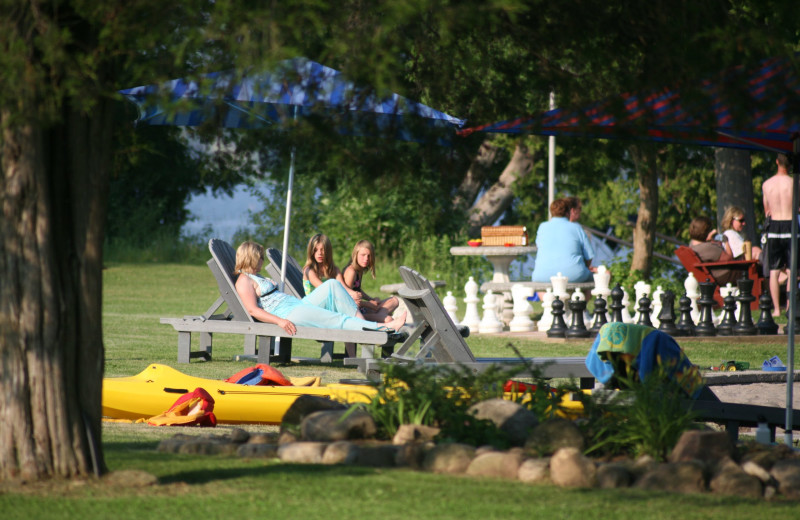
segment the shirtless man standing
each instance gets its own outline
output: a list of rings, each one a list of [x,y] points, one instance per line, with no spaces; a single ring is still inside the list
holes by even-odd
[[[780,287],[789,277],[791,240],[791,220],[794,216],[792,210],[792,180],[788,172],[789,162],[787,156],[780,153],[776,159],[777,173],[762,184],[764,210],[769,223],[767,229],[768,264],[770,271],[770,293],[773,304],[773,316],[780,316]]]

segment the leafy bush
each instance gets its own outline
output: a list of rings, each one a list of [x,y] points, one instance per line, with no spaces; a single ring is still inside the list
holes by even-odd
[[[519,365],[511,366],[492,366],[477,374],[465,366],[431,365],[427,366],[387,364],[384,369],[384,377],[377,394],[368,404],[356,404],[350,409],[364,409],[375,419],[381,437],[392,438],[401,424],[412,424],[434,426],[441,429],[438,440],[480,445],[488,444],[500,448],[506,448],[509,444],[505,434],[489,421],[478,419],[467,410],[478,402],[494,398],[509,397],[534,412],[541,421],[554,416],[560,411],[560,401],[568,389],[552,389],[541,375],[541,370],[522,359]],[[505,394],[504,383],[522,373],[534,376],[524,378],[530,382],[526,391]]]
[[[658,460],[664,460],[684,432],[693,427],[696,414],[682,404],[688,398],[680,385],[667,377],[663,368],[653,372],[645,381],[622,378],[621,382],[626,391],[593,392],[591,396],[582,396],[585,415],[581,423],[590,441],[590,446],[586,453],[649,455]]]

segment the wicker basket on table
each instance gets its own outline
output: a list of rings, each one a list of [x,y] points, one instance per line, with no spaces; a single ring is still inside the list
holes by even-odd
[[[516,246],[524,246],[528,245],[528,234],[525,226],[485,226],[481,228],[481,238],[483,246],[502,246],[509,244]]]

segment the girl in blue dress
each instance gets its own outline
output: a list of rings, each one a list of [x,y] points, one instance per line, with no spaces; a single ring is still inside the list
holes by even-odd
[[[291,335],[295,334],[299,326],[360,331],[365,329],[372,330],[397,330],[405,323],[406,313],[381,326],[363,319],[355,303],[340,283],[334,280],[327,281],[314,291],[315,300],[313,303],[278,291],[275,282],[259,274],[263,268],[264,258],[264,247],[251,241],[245,241],[238,247],[236,254],[235,275],[239,275],[235,285],[238,294],[247,312],[258,321],[278,325]]]

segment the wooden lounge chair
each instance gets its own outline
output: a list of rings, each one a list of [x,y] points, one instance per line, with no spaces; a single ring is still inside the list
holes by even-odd
[[[722,307],[724,303],[720,293],[720,285],[711,273],[712,269],[728,269],[741,270],[743,277],[745,276],[754,281],[752,293],[755,299],[751,304],[751,309],[754,310],[758,308],[758,299],[761,293],[762,287],[762,278],[758,268],[758,260],[745,260],[721,262],[702,262],[693,249],[687,246],[679,246],[674,253],[681,262],[684,268],[696,278],[698,282],[704,282],[708,281],[716,284],[714,295],[714,299],[717,305]]]
[[[298,326],[295,336],[290,336],[280,326],[258,322],[247,312],[235,288],[236,279],[233,274],[235,263],[235,252],[230,245],[220,239],[211,239],[208,244],[212,257],[207,263],[218,284],[220,296],[202,316],[185,316],[181,318],[161,318],[160,323],[171,325],[178,333],[178,362],[190,362],[191,358],[198,357],[210,360],[212,352],[212,334],[223,333],[244,335],[244,355],[255,358],[259,363],[269,363],[272,356],[281,362],[288,362],[291,358],[291,342],[292,338],[322,341],[334,341],[351,342],[384,347],[391,347],[400,339],[398,335],[380,331],[352,331]],[[199,351],[191,351],[191,337],[193,333],[199,335]],[[275,338],[281,338],[279,350],[271,356],[275,349]],[[217,312],[226,304],[228,308],[222,313]]]
[[[519,365],[523,360],[512,358],[476,358],[467,344],[459,330],[453,323],[430,282],[422,274],[402,265],[399,270],[406,287],[399,290],[398,294],[405,302],[413,319],[414,325],[408,337],[392,356],[385,360],[345,359],[345,364],[358,366],[360,370],[372,379],[378,377],[382,362],[437,364],[459,364],[477,372],[485,370],[493,364],[510,365]],[[542,375],[551,378],[579,378],[583,388],[593,388],[594,378],[586,367],[583,357],[564,357],[562,358],[527,358],[527,362],[542,370]]]

